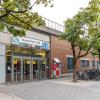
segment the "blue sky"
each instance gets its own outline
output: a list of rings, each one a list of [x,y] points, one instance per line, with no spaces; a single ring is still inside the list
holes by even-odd
[[[75,15],[78,11],[80,7],[84,7],[83,8],[87,6],[89,1],[90,0],[54,0],[53,5],[54,3],[54,7],[50,8],[52,7],[45,7],[42,5],[37,5],[39,6],[35,5],[33,8],[33,11],[36,12],[38,12],[40,15],[49,19],[63,25],[64,20],[67,20],[65,19],[70,18]]]

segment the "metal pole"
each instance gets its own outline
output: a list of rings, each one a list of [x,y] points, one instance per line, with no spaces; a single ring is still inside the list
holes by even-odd
[[[11,64],[12,62],[11,73],[11,81],[13,84],[14,80],[14,57],[12,52],[12,57]]]

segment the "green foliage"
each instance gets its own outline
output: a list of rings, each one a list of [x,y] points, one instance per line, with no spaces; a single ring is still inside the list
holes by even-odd
[[[28,9],[30,5],[30,0],[3,0],[3,3],[0,5],[4,8],[10,10],[17,11],[21,10],[22,11]]]
[[[96,45],[95,43],[92,49],[94,49],[90,52],[94,55],[98,55],[100,60],[100,39],[98,39],[98,42],[97,40]],[[100,33],[99,32],[99,34],[100,34]]]
[[[44,6],[48,6],[48,5],[52,6],[52,3],[50,3],[54,0],[37,0],[37,4],[44,4]]]
[[[45,21],[41,19],[43,18],[37,14],[39,13],[25,12],[27,13],[23,13],[10,15],[4,18],[4,20],[5,22],[10,24],[13,25],[26,29],[30,29],[34,26],[42,26],[40,25],[45,26]],[[16,20],[15,21],[15,19],[16,19]]]
[[[74,51],[76,47],[79,48],[79,52],[76,58],[78,57],[82,57],[81,53],[80,52],[84,50],[85,51],[86,51],[84,55],[83,56],[84,56],[88,54],[89,51],[98,40],[100,37],[100,26],[97,26],[96,23],[100,21],[99,18],[100,20],[100,0],[92,0],[89,2],[89,6],[84,9],[80,9],[80,11],[71,19],[67,19],[65,22],[65,32],[59,35],[61,36],[58,36],[62,39],[64,39],[70,42],[72,47],[74,47]]]
[[[23,36],[21,35],[25,35],[25,33],[24,28],[25,30],[28,29],[32,29],[32,27],[37,26],[45,26],[45,21],[41,19],[43,18],[37,14],[39,13],[33,12],[35,13],[31,12],[31,10],[35,3],[36,4],[45,4],[43,5],[47,6],[52,3],[50,2],[53,0],[33,0],[34,3],[32,4],[31,5],[30,0],[1,0],[3,1],[0,5],[0,31],[3,31],[5,28],[8,29],[9,32],[16,36],[18,35]],[[24,30],[20,30],[13,27],[13,25],[17,27],[20,27]],[[11,27],[12,29],[12,30],[10,29]]]
[[[76,71],[77,71],[76,63],[78,59],[87,55],[90,51],[91,50],[93,49],[94,45],[98,43],[99,45],[100,43],[100,42],[98,42],[100,38],[100,26],[96,25],[98,21],[99,23],[100,21],[100,0],[92,0],[89,2],[89,6],[84,9],[80,9],[80,11],[71,19],[67,19],[65,22],[65,32],[60,34],[60,39],[68,40],[71,45],[72,50],[73,54],[73,81],[77,81],[77,75]],[[98,50],[98,45],[97,47],[99,54],[99,59],[100,57],[100,47]],[[95,53],[96,52],[92,53],[95,54]]]
[[[11,26],[12,27],[8,27],[8,30],[11,34],[12,32],[14,36],[17,36],[18,35],[22,37],[23,36],[25,36],[25,31],[20,29],[16,29],[15,27]]]
[[[4,23],[1,22],[0,25],[0,31],[3,31],[5,27],[4,28]]]

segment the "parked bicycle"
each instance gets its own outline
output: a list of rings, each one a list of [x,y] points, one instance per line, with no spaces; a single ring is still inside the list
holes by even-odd
[[[93,69],[94,70],[89,70],[82,72],[78,71],[80,72],[77,72],[77,76],[79,80],[94,80],[92,79],[96,80],[100,80],[100,70],[96,69],[95,70]]]

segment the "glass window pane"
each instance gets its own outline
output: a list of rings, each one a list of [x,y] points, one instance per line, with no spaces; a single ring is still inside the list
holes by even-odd
[[[72,57],[68,57],[67,60],[68,70],[72,70],[73,68],[73,58]]]
[[[86,64],[84,65],[87,67],[89,67],[89,60],[85,60]]]
[[[85,60],[81,60],[81,67],[85,67]]]
[[[92,67],[95,67],[95,60],[92,60]]]

